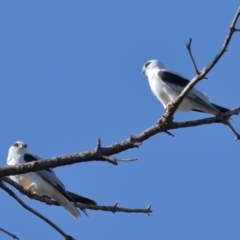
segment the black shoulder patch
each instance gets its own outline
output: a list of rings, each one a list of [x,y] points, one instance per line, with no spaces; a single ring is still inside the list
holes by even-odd
[[[29,162],[38,160],[38,159],[29,154],[25,154],[24,157],[25,162]]]
[[[160,71],[159,70],[158,75],[162,80],[162,81],[177,85],[182,86],[180,87],[185,87],[189,82],[190,81],[176,74],[166,71]]]
[[[24,161],[26,162],[37,161],[40,160],[36,158],[30,154],[25,154],[24,157]],[[49,169],[43,169],[50,172],[52,171]]]

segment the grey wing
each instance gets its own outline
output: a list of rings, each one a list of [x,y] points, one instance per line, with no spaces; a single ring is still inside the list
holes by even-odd
[[[46,181],[54,187],[61,193],[69,200],[76,203],[75,201],[66,190],[64,185],[58,178],[55,174],[53,169],[49,168],[47,169],[45,169],[37,171],[35,172],[38,174]],[[33,161],[37,161],[43,158],[41,158],[35,155],[31,154],[25,154],[24,158],[26,162]]]
[[[65,188],[64,184],[58,179],[53,170],[49,171],[49,169],[47,170],[41,170],[36,172],[45,180],[54,187],[65,197],[70,201],[74,202],[77,206],[78,205],[76,201],[75,201],[71,195],[72,194],[69,194]],[[83,208],[82,210],[84,211]],[[86,215],[86,212],[85,213]]]
[[[57,189],[61,191],[60,192],[64,191],[66,193],[65,187],[64,185],[58,178],[55,174],[53,170],[54,169],[50,169],[44,170],[46,169],[37,171],[37,173],[49,183],[53,186],[57,188]]]
[[[65,188],[64,184],[58,179],[53,170],[54,169],[49,168],[47,169],[40,170],[36,172],[38,174],[50,184],[56,188],[64,195],[69,197],[69,196],[66,191]],[[29,153],[24,155],[24,160],[27,162],[33,161],[37,161],[43,158],[41,158],[35,155]]]
[[[165,69],[159,71],[158,75],[161,79],[164,82],[173,90],[179,94],[180,94],[190,81],[185,78],[179,74],[169,70]],[[212,105],[208,96],[203,93],[199,91],[195,88],[192,88],[186,97],[191,99],[206,107],[219,111],[219,110]]]

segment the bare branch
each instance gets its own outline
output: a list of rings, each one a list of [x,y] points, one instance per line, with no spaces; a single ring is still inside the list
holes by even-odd
[[[162,132],[166,132],[166,130],[176,129],[181,128],[198,126],[208,124],[219,123],[223,123],[224,119],[231,117],[231,116],[240,112],[240,107],[236,108],[219,116],[211,117],[192,121],[180,122],[171,122],[164,124],[156,124],[140,133],[135,135],[133,135],[129,138],[121,142],[118,142],[106,147],[101,147],[101,156],[110,156],[127,150],[139,146],[142,142],[155,135]],[[94,150],[89,151],[81,153],[67,155],[33,162],[25,163],[12,166],[4,166],[0,167],[0,177],[4,177],[4,176],[20,174],[28,172],[35,171],[43,169],[50,168],[84,162],[97,161],[95,158],[99,159],[99,154]],[[108,158],[109,162],[119,161],[119,159],[113,158]]]
[[[136,158],[126,158],[128,159],[120,158],[114,158],[102,155],[102,158],[106,160],[120,162],[128,162],[135,161],[138,159]]]
[[[1,231],[10,236],[14,239],[20,240],[19,239],[16,235],[14,235],[11,233],[2,228],[0,228],[0,232]]]
[[[74,238],[73,238],[64,232],[57,226],[47,218],[33,209],[31,208],[27,205],[19,198],[15,195],[15,193],[11,190],[0,180],[0,188],[1,188],[17,201],[20,205],[35,215],[40,218],[47,223],[57,231],[68,240],[74,240]]]
[[[95,205],[97,206],[91,205],[80,204],[84,207],[86,206],[87,209],[95,210],[108,211],[115,213],[116,212],[133,213],[145,213],[149,215],[152,211],[152,210],[147,207],[146,209],[141,209],[137,208],[135,209],[131,208],[127,208],[117,207],[118,203],[117,201],[113,206],[103,206]]]
[[[173,137],[175,137],[172,133],[167,130],[163,131],[163,132]]]
[[[146,213],[148,214],[152,212],[152,210],[150,209],[135,209],[127,208],[117,207],[118,202],[117,202],[112,206],[107,206],[91,205],[78,203],[78,204],[73,203],[75,206],[81,209],[98,210],[114,212],[136,213]],[[21,193],[25,195],[31,199],[34,199],[38,201],[46,203],[47,205],[51,205],[60,206],[56,201],[37,195],[25,190],[22,186],[18,184],[9,178],[7,177],[3,177],[1,180],[9,184],[20,191]]]
[[[101,150],[101,142],[100,137],[97,142],[96,151],[97,152]]]
[[[192,37],[191,39],[190,37],[189,42],[186,46],[188,51],[190,55],[190,57],[194,66],[195,71],[198,76],[200,73],[198,69],[191,50]]]
[[[227,125],[232,131],[235,135],[236,136],[235,141],[236,142],[238,140],[240,140],[240,135],[239,134],[234,128],[231,123],[227,120],[222,122]]]

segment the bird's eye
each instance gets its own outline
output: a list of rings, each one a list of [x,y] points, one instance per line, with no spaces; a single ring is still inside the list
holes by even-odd
[[[19,145],[17,142],[13,144],[14,147],[18,147]]]
[[[148,62],[145,64],[145,68],[147,68],[151,63],[152,62]]]

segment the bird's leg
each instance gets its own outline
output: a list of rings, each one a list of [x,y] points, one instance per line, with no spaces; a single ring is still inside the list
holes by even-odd
[[[164,119],[165,117],[166,119],[166,115],[165,115],[173,104],[172,100],[171,102],[170,100],[165,108],[165,113],[159,118],[158,123],[162,123]],[[172,120],[173,122],[173,117]]]
[[[165,109],[165,112],[167,112],[173,104],[173,102],[171,101],[169,102],[168,103]]]
[[[32,183],[31,185],[25,188],[25,191],[30,194],[27,195],[27,197],[30,201],[31,199],[29,196],[29,195],[34,194],[36,194],[36,190],[37,188],[35,184],[36,183]]]

